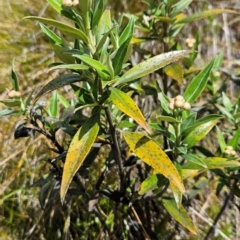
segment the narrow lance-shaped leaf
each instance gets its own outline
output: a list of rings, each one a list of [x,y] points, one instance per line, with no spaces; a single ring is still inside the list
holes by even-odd
[[[85,70],[89,69],[89,67],[85,65],[81,64],[58,64],[60,65],[56,65],[49,68],[49,71],[57,69],[65,69],[80,70]]]
[[[92,67],[92,68],[96,70],[100,77],[104,80],[108,80],[110,77],[110,75],[107,68],[100,62],[96,60],[85,54],[83,55],[72,55],[80,59],[85,63]]]
[[[13,88],[15,91],[19,91],[19,87],[18,78],[16,73],[14,69],[14,58],[12,62],[11,78]]]
[[[110,90],[111,91],[110,98],[112,100],[113,104],[117,106],[121,111],[133,119],[143,128],[148,132],[150,132],[148,125],[142,113],[133,99],[123,92],[118,89],[114,88],[111,87]]]
[[[46,94],[47,93],[64,86],[67,85],[77,82],[81,81],[81,79],[79,75],[77,74],[67,74],[56,78],[48,83],[44,86],[43,87],[37,94],[34,99],[34,103],[42,96]]]
[[[154,174],[150,176],[141,183],[141,188],[139,192],[140,195],[142,195],[150,191],[152,191],[156,189],[160,189],[165,186],[168,182],[166,178],[162,175],[158,174]]]
[[[68,48],[60,46],[62,45],[53,44],[52,47],[55,54],[61,61],[67,64],[74,64],[75,62],[75,60],[73,56],[67,53],[68,49]]]
[[[173,182],[170,182],[170,186],[174,197],[176,203],[179,209],[181,207],[182,201],[182,193]],[[181,174],[181,171],[182,169],[180,165],[181,164],[175,163],[175,165],[179,173]]]
[[[21,105],[21,100],[19,99],[13,98],[15,99],[12,99],[0,100],[0,102],[4,104],[5,106],[10,107],[20,107]]]
[[[3,116],[19,114],[19,115],[23,113],[22,111],[18,111],[10,109],[2,109],[4,110],[0,110],[0,116]]]
[[[215,169],[222,168],[235,167],[239,167],[240,165],[240,163],[238,161],[232,160],[228,160],[227,158],[215,157],[210,157],[206,158],[202,158],[202,161],[207,165],[208,169]]]
[[[62,0],[47,0],[48,3],[59,13],[61,13],[62,9],[62,5],[61,7],[62,3]]]
[[[40,23],[40,26],[42,30],[42,32],[46,34],[46,35],[50,40],[52,44],[55,44],[62,45],[63,43],[62,39],[52,31],[46,26],[44,24]]]
[[[213,114],[209,114],[211,115],[208,115],[199,119],[195,120],[194,116],[195,116],[197,115],[192,115],[193,119],[192,119],[193,121],[188,123],[188,126],[186,122],[185,124],[185,128],[182,132],[185,136],[191,132],[189,131],[191,131],[198,126],[205,123],[210,122],[208,121],[218,120],[224,117],[221,115]]]
[[[187,143],[187,147],[190,148],[193,146],[207,135],[210,130],[215,126],[218,121],[219,120],[214,120],[201,124],[193,129],[186,137],[183,141],[186,145]]]
[[[210,9],[212,10],[208,10],[194,14],[192,14],[192,15],[188,17],[182,18],[181,19],[176,21],[175,23],[177,24],[188,23],[194,21],[203,19],[217,14],[226,13],[235,13],[237,12],[232,10],[226,9]]]
[[[216,125],[217,135],[217,139],[222,153],[224,153],[224,152],[226,148],[226,143],[221,129],[217,126]]]
[[[91,26],[92,24],[92,29],[94,29],[94,27],[98,24],[104,10],[104,5],[103,0],[95,0],[94,3],[94,8],[92,20]]]
[[[170,181],[170,185],[174,198],[178,208],[182,207],[181,206],[182,200],[182,194],[180,190],[176,187],[176,185],[171,182]]]
[[[86,122],[84,124],[77,132],[73,138],[71,142],[67,153],[66,160],[64,166],[61,186],[60,191],[60,195],[62,203],[63,202],[68,189],[71,182],[74,176],[82,164],[92,147],[97,136],[99,129],[99,122],[98,124],[99,117],[95,115],[94,115]]]
[[[141,183],[141,188],[139,192],[140,195],[142,195],[148,192],[148,191],[152,191],[158,188],[158,178],[156,174],[154,174],[150,176]]]
[[[78,29],[66,24],[60,22],[55,20],[45,18],[30,16],[23,18],[25,19],[29,19],[36,20],[42,23],[47,24],[48,24],[57,28],[61,31],[67,35],[81,40],[87,44],[89,43],[87,36],[86,37],[85,33]]]
[[[103,13],[99,21],[96,31],[96,37],[97,41],[96,39],[97,44],[98,44],[103,35],[107,32],[112,28],[111,18],[111,14],[109,9],[106,9]]]
[[[185,191],[184,186],[182,182],[182,180],[176,168],[172,162],[168,157],[164,151],[152,140],[147,137],[143,134],[138,132],[122,132],[122,134],[124,138],[131,150],[132,151],[143,161],[149,165],[156,171],[162,174],[179,189],[182,193]]]
[[[112,61],[112,65],[114,69],[115,76],[119,74],[121,72],[124,61],[125,58],[127,53],[128,47],[130,43],[131,39],[131,36],[123,43],[122,44],[117,51],[115,56]]]
[[[132,15],[127,25],[124,29],[119,38],[119,46],[120,46],[126,41],[127,41],[128,38],[129,40],[129,37],[132,37],[134,28],[134,18]]]
[[[179,13],[188,7],[188,5],[194,0],[179,0],[181,1],[177,1],[177,3],[176,3],[172,6],[174,15],[177,15],[175,14]]]
[[[240,130],[239,128],[228,143],[229,145],[233,147],[234,150],[236,150],[239,145],[240,131]]]
[[[196,227],[193,223],[187,212],[183,207],[183,206],[178,207],[173,199],[163,199],[163,204],[166,209],[172,217],[184,227],[188,229],[188,230],[194,234],[197,234],[197,230],[198,231]]]
[[[185,91],[183,96],[186,102],[193,103],[202,92],[204,89],[206,85],[211,71],[214,64],[215,59],[213,59],[190,83]]]
[[[148,59],[138,64],[126,72],[123,76],[118,79],[114,85],[115,86],[119,85],[120,84],[129,82],[137,79],[147,75],[161,68],[162,68],[171,63],[178,60],[182,57],[192,52],[191,50],[178,50],[180,51],[175,51],[161,54]]]
[[[227,158],[215,157],[209,157],[207,158],[199,158],[199,161],[195,161],[193,158],[193,161],[189,161],[185,164],[183,165],[183,169],[201,170],[212,169],[216,169],[234,167],[239,167],[240,165],[240,163],[236,160],[228,160]]]
[[[58,112],[58,94],[56,90],[54,92],[53,90],[51,101],[50,99],[49,111],[51,116],[56,117]]]

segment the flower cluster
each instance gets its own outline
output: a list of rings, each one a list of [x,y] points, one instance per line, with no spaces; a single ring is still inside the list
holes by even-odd
[[[19,91],[11,90],[9,91],[8,92],[8,97],[12,98],[16,97],[20,97],[21,95]]]
[[[236,155],[236,151],[234,150],[232,146],[227,146],[225,150],[225,154],[232,155]]]
[[[194,43],[195,45],[196,40],[193,38],[188,38],[187,37],[186,42],[188,46],[189,47],[193,47]]]
[[[79,1],[77,0],[63,0],[62,5],[66,7],[77,6],[79,3]]]
[[[185,102],[184,98],[182,97],[184,96],[179,95],[174,98],[170,99],[169,107],[171,110],[178,109],[190,110],[191,106],[192,105],[188,102]]]

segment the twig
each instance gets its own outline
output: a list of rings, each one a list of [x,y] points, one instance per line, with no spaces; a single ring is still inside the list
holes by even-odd
[[[122,189],[123,175],[123,169],[122,158],[120,149],[119,144],[117,137],[116,128],[113,124],[113,123],[110,111],[108,106],[106,106],[105,109],[106,114],[107,118],[110,128],[110,133],[112,138],[113,144],[113,150],[114,156],[118,166],[119,180],[120,178],[118,189],[120,191],[124,190]]]
[[[146,240],[150,240],[151,239],[147,233],[138,215],[133,206],[131,204],[130,208],[132,211],[134,215],[138,222],[138,223],[140,226],[142,230]]]
[[[210,228],[205,238],[205,240],[211,239],[209,238],[212,233],[216,228],[216,226],[221,217],[223,213],[227,207],[229,201],[232,197],[233,195],[230,193],[229,193],[226,198],[224,203],[220,211],[214,221],[214,222]]]
[[[188,208],[192,211],[193,215],[194,214],[200,218],[200,219],[206,223],[211,226],[213,225],[213,223],[200,214],[200,213],[191,207]],[[224,238],[223,239],[227,240],[231,240],[229,237],[224,234],[221,230],[217,229],[215,229],[219,234],[220,235]]]

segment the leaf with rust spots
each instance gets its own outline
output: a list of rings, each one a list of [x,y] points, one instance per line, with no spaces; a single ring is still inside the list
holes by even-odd
[[[147,137],[143,134],[138,132],[122,132],[122,134],[124,138],[131,150],[132,151],[143,161],[152,167],[153,169],[162,174],[172,182],[179,190],[182,194],[185,191],[184,186],[182,182],[182,180],[176,168],[172,162],[168,157],[164,151],[152,140]]]

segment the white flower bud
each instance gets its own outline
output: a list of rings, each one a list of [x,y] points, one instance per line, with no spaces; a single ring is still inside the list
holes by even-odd
[[[191,108],[191,104],[189,102],[185,102],[183,106],[184,109],[186,110],[190,110]]]
[[[177,108],[182,108],[184,106],[184,102],[185,101],[181,100],[176,99],[174,103],[174,107]]]

